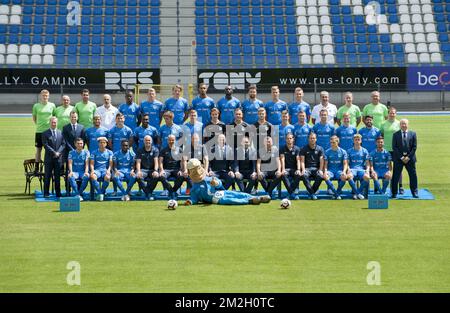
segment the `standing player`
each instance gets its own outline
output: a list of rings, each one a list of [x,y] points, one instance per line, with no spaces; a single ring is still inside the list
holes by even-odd
[[[182,129],[179,125],[175,124],[174,123],[174,113],[170,111],[166,111],[163,115],[163,117],[165,121],[165,125],[161,126],[160,131],[161,148],[164,148],[168,146],[168,136],[172,134],[173,135],[175,136],[178,141],[183,135],[188,136],[188,134],[183,134]],[[184,141],[188,143],[188,139]]]
[[[389,183],[392,177],[392,158],[390,153],[384,149],[384,138],[380,136],[376,141],[376,149],[370,153],[370,157],[369,157],[371,169],[371,177],[374,182],[374,188],[375,194],[385,194],[389,185]],[[380,185],[378,179],[382,179],[382,188]]]
[[[192,109],[196,110],[199,116],[199,121],[205,126],[210,122],[211,116],[211,109],[215,107],[215,103],[213,99],[208,96],[207,95],[208,86],[204,83],[200,83],[198,89],[199,93],[197,97],[192,100]]]
[[[259,150],[260,146],[265,146],[266,144],[266,138],[272,136],[273,126],[273,125],[266,120],[266,112],[265,108],[262,107],[258,109],[258,120],[254,125],[256,129],[256,138],[252,140],[256,140],[256,148],[259,154]]]
[[[337,114],[337,125],[341,125],[344,113],[349,113],[350,117],[350,125],[357,128],[361,121],[361,112],[358,106],[353,104],[353,95],[351,92],[347,92],[344,96],[344,101],[345,103],[338,109]]]
[[[119,111],[116,107],[112,105],[111,96],[108,94],[104,94],[103,97],[103,105],[99,107],[98,107],[96,112],[101,118],[101,126],[104,127],[109,130],[116,125],[115,124],[116,115]]]
[[[350,119],[351,121],[350,113],[347,112],[343,114],[343,124],[337,128],[335,132],[336,136],[340,139],[340,147],[344,149],[346,151],[353,147],[353,138],[356,133],[357,135],[357,130],[354,126],[350,125]]]
[[[362,136],[362,146],[367,149],[368,152],[370,153],[376,149],[376,142],[377,138],[381,136],[381,132],[377,128],[373,126],[373,117],[369,115],[365,116],[364,117],[364,121],[365,127],[359,129],[358,133]]]
[[[265,137],[265,143],[261,151],[257,150],[258,156],[256,167],[257,171],[258,179],[261,183],[264,189],[272,199],[277,197],[272,195],[273,190],[280,184],[282,178],[281,165],[279,153],[279,149],[275,146],[272,145],[272,137]],[[269,185],[268,179],[272,180]]]
[[[159,147],[160,143],[160,138],[158,130],[154,127],[150,125],[149,124],[149,115],[146,113],[142,115],[141,126],[136,127],[136,128],[133,133],[133,150],[136,151],[144,146],[144,137],[149,134],[152,138],[153,143],[158,147]]]
[[[324,157],[324,179],[328,187],[333,193],[336,200],[341,200],[341,193],[347,179],[348,165],[348,156],[346,151],[339,147],[339,138],[336,136],[332,136],[330,140],[331,148],[326,151]],[[338,180],[338,186],[337,191],[334,187],[332,181],[334,180]]]
[[[68,124],[70,123],[70,114],[74,109],[74,108],[70,103],[70,97],[66,95],[63,95],[61,100],[62,104],[56,108],[54,114],[58,119],[58,129],[62,131],[63,127]]]
[[[42,133],[50,128],[50,117],[54,116],[56,107],[54,103],[48,101],[50,95],[49,91],[44,89],[40,93],[40,102],[34,103],[32,110],[32,115],[33,121],[36,125],[35,138],[35,143],[36,151],[35,158],[36,162],[41,162],[41,154],[43,145],[42,140]]]
[[[108,137],[109,132],[106,128],[101,126],[101,119],[100,115],[95,115],[94,118],[93,123],[94,121],[94,126],[87,129],[86,128],[85,135],[85,140],[88,147],[89,151],[91,154],[96,150],[98,149],[98,140],[96,140],[100,137]]]
[[[272,86],[271,89],[272,100],[266,103],[265,104],[264,106],[266,110],[268,122],[269,122],[273,125],[280,125],[282,121],[281,114],[282,116],[282,111],[288,110],[287,109],[287,103],[281,100],[280,101],[279,95],[280,97],[280,91],[278,86]]]
[[[312,127],[306,122],[307,116],[305,112],[301,110],[298,114],[297,123],[294,127],[294,132],[293,132],[295,140],[295,145],[301,149],[308,144],[308,141],[309,135],[312,131]]]
[[[136,181],[136,176],[133,168],[134,164],[135,153],[129,149],[130,145],[128,139],[121,140],[121,149],[113,154],[112,161],[113,159],[113,166],[114,172],[113,179],[115,183],[120,190],[122,194],[121,201],[130,201],[130,196],[131,190]],[[125,190],[122,183],[124,180],[127,184],[127,189]]]
[[[308,139],[308,144],[303,147],[300,151],[300,177],[304,184],[311,199],[313,200],[317,200],[317,196],[315,195],[318,190],[323,179],[324,153],[323,148],[316,144],[317,138],[316,133],[310,132]],[[314,183],[311,187],[311,179],[314,179]]]
[[[141,119],[140,107],[134,102],[134,95],[132,91],[127,91],[125,95],[125,98],[126,102],[120,105],[118,109],[119,112],[123,114],[124,120],[124,124],[128,127],[133,130],[138,126],[140,125]]]
[[[298,187],[300,179],[300,149],[294,145],[294,137],[292,133],[288,133],[286,137],[286,144],[281,148],[280,153],[280,160],[281,166],[282,180],[289,194],[290,199],[297,200],[300,198],[296,195],[295,196],[295,191]]]
[[[76,150],[70,151],[68,157],[68,180],[71,186],[72,190],[72,194],[77,195],[82,202],[83,200],[82,195],[88,184],[89,180],[89,160],[90,156],[89,151],[83,149],[84,143],[82,138],[76,138],[75,141]],[[78,185],[77,181],[81,183],[80,187],[78,189]]]
[[[97,201],[103,201],[105,193],[111,179],[112,162],[113,152],[107,149],[107,145],[108,141],[106,137],[100,137],[97,139],[99,148],[93,152],[90,156],[90,171],[91,175],[90,178],[97,195]],[[103,181],[101,188],[99,182]]]
[[[182,162],[182,151],[181,147],[177,147],[175,144],[176,139],[174,135],[168,135],[168,146],[162,149],[159,155],[159,161],[160,179],[163,185],[164,189],[168,191],[169,197],[171,199],[176,199],[176,194],[179,188],[180,188],[184,181],[187,181],[187,175],[185,175],[186,170],[185,167],[185,162]],[[173,186],[167,181],[172,177],[175,181]]]
[[[258,109],[265,106],[261,100],[257,99],[257,89],[256,85],[250,85],[249,89],[248,90],[248,94],[249,98],[245,100],[242,104],[242,108],[244,117],[244,120],[246,123],[251,125],[256,123],[258,119]]]
[[[200,138],[202,136],[203,124],[203,123],[198,121],[198,114],[196,110],[195,109],[191,109],[189,113],[189,120],[183,125],[186,126],[188,129],[189,133],[189,137],[192,136],[193,133],[195,133],[199,134]]]
[[[225,96],[220,99],[217,104],[217,106],[218,110],[219,108],[221,121],[227,125],[231,124],[233,122],[234,116],[234,110],[241,107],[241,103],[240,102],[237,98],[233,97],[233,90],[232,86],[229,85],[225,87]]]
[[[189,105],[186,99],[181,96],[183,91],[183,87],[178,84],[172,87],[172,97],[167,99],[164,105],[164,111],[169,111],[173,112],[173,123],[180,126],[184,123],[185,119],[186,120],[189,109]]]
[[[209,123],[205,126],[203,133],[203,143],[206,143],[215,137],[214,142],[210,142],[210,146],[214,144],[216,142],[216,136],[222,134],[226,135],[226,124],[219,120],[220,113],[219,109],[215,108],[211,109],[211,119]]]
[[[283,148],[286,144],[286,136],[289,134],[293,134],[295,129],[294,126],[289,123],[290,115],[289,117],[289,112],[285,109],[282,113],[282,122],[279,126],[279,146]]]
[[[334,135],[335,131],[335,130],[334,126],[328,123],[327,124],[328,116],[328,111],[324,108],[320,113],[320,122],[315,124],[313,127],[312,131],[317,135],[317,144],[323,148],[325,152],[326,151],[330,148],[330,140],[333,135]]]
[[[142,101],[140,107],[141,115],[143,116],[148,113],[149,119],[149,124],[154,127],[159,131],[162,119],[164,107],[163,103],[156,99],[156,90],[153,88],[148,88],[148,97],[146,101]]]
[[[304,101],[303,99],[304,93],[302,88],[301,87],[297,87],[294,92],[295,98],[294,102],[290,103],[288,107],[289,112],[291,119],[291,124],[295,125],[296,124],[298,123],[298,115],[301,111],[305,112],[307,118],[306,123],[308,123],[310,119],[311,113],[311,111],[310,104]]]
[[[374,117],[373,118],[373,124],[376,128],[380,129],[385,120],[387,119],[388,115],[388,110],[386,106],[380,102],[380,93],[377,91],[372,91],[371,96],[372,102],[366,105],[363,109],[363,117],[370,116]]]
[[[395,107],[391,106],[388,113],[388,118],[383,124],[380,130],[382,135],[385,139],[385,143],[384,148],[391,153],[393,159],[393,134],[400,130],[400,121],[396,118],[397,114],[397,111]],[[399,194],[404,194],[404,191],[402,183],[402,175],[400,175],[399,182]]]
[[[79,118],[78,123],[82,124],[85,128],[86,129],[93,126],[93,119],[97,109],[96,103],[89,101],[90,93],[88,89],[83,89],[81,93],[82,97],[82,99],[80,102],[76,103],[74,109],[77,113]]]
[[[121,148],[122,140],[126,140],[132,144],[133,136],[133,131],[129,127],[124,124],[125,118],[123,114],[119,112],[116,116],[116,125],[108,133],[109,146],[114,153],[119,151]]]
[[[136,172],[138,184],[139,184],[141,189],[144,190],[145,195],[147,200],[154,200],[153,192],[159,180],[159,150],[152,145],[152,138],[147,135],[144,139],[144,147],[138,150],[135,157],[136,163]]]
[[[250,143],[249,137],[246,136],[242,138],[241,145],[237,150],[234,159],[232,167],[234,172],[235,180],[241,192],[251,193],[253,188],[256,184],[257,179],[256,164],[257,155],[255,149],[251,148]],[[247,184],[248,185],[244,186],[244,179],[247,180]]]
[[[327,91],[323,91],[320,93],[321,103],[315,106],[314,107],[312,111],[311,118],[313,124],[316,124],[320,122],[320,115],[321,111],[325,109],[327,112],[327,122],[331,125],[329,126],[334,126],[335,122],[336,122],[337,108],[335,105],[329,102],[329,94]]]
[[[360,134],[355,134],[353,138],[354,144],[352,148],[347,151],[348,157],[349,169],[347,173],[347,178],[352,189],[353,195],[353,199],[364,199],[364,194],[367,197],[369,183],[370,177],[370,167],[369,154],[367,150],[361,146],[362,140]],[[360,187],[358,190],[355,183],[355,179],[356,180],[360,181]]]

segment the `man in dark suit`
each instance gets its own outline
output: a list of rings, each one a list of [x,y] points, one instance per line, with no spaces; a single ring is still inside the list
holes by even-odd
[[[45,149],[44,168],[44,197],[48,197],[49,193],[50,181],[53,174],[54,177],[56,197],[61,197],[60,179],[62,160],[63,154],[66,147],[65,141],[61,131],[57,129],[57,117],[51,117],[50,122],[50,128],[42,133],[42,137],[43,145]]]
[[[395,133],[394,132],[392,145],[393,151],[393,159],[394,165],[392,182],[391,184],[392,198],[396,198],[398,191],[398,184],[403,167],[405,167],[409,176],[411,193],[414,198],[418,198],[418,183],[416,171],[416,158],[417,138],[416,133],[408,129],[408,125],[409,123],[407,119],[402,119],[400,122],[400,130]]]

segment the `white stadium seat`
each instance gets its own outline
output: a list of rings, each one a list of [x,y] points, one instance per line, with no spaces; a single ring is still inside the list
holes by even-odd
[[[353,14],[356,15],[364,15],[364,11],[362,6],[360,5],[356,5],[358,6],[354,6],[353,9]]]
[[[405,44],[405,53],[415,53],[416,51],[415,46],[416,45],[412,43],[409,43]]]
[[[308,19],[309,26],[310,25],[315,25],[319,24],[318,17],[316,16],[310,16]]]
[[[323,61],[323,56],[321,55],[314,55],[313,58],[313,64],[321,64],[325,63]]]
[[[311,64],[311,56],[309,55],[302,55],[301,58],[301,63],[304,64]]]
[[[399,0],[397,1],[399,5],[407,5],[408,4],[408,0]]]
[[[297,16],[303,16],[301,15],[305,16],[307,15],[306,12],[306,8],[303,6],[298,6],[296,12]]]
[[[308,27],[304,25],[300,26],[298,28],[298,34],[303,35],[308,35]]]
[[[303,55],[309,55],[311,53],[310,48],[310,46],[308,45],[301,45],[300,48],[300,54]]]
[[[32,55],[31,58],[31,62],[29,63],[34,64],[42,64],[42,57],[39,55]]]
[[[413,43],[414,41],[414,36],[410,33],[405,33],[403,36],[403,42],[406,43]]]
[[[313,6],[312,7],[308,7],[307,10],[307,15],[310,16],[315,16],[313,15],[317,16],[318,15],[317,8],[318,7]]]
[[[0,5],[0,14],[3,15],[9,15],[10,11],[10,9],[8,5]]]
[[[419,62],[418,57],[416,53],[409,53],[407,57],[407,62],[410,63],[417,63]]]
[[[431,62],[434,63],[441,63],[442,61],[442,57],[440,53],[432,53],[431,56]]]
[[[434,18],[432,14],[428,13],[426,14],[424,14],[423,18],[423,22],[426,23],[434,23]]]
[[[430,43],[428,49],[429,47],[429,52],[432,53],[438,53],[440,52],[440,48],[438,43],[434,42],[432,43]]]
[[[0,15],[0,24],[9,24],[9,19],[7,15]]]
[[[299,38],[299,44],[302,45],[309,45],[309,36],[305,35],[300,35]]]
[[[51,55],[55,54],[54,47],[53,45],[45,45],[44,48],[44,54],[51,54]]]
[[[18,46],[15,44],[9,44],[7,47],[7,53],[12,54],[17,54],[18,52]]]
[[[410,10],[411,14],[420,14],[422,13],[421,10],[420,6],[416,4],[410,6]]]
[[[426,39],[425,34],[421,33],[418,33],[414,35],[415,42],[418,43],[422,43],[426,42]]]
[[[422,63],[430,63],[431,59],[430,61],[430,54],[428,53],[421,53],[419,56],[419,62]]]
[[[309,27],[309,32],[311,35],[318,34],[316,35],[320,34],[320,30],[319,26],[315,25],[313,25]]]
[[[333,44],[332,36],[330,35],[323,35],[322,38],[322,43],[325,44]]]
[[[20,45],[19,49],[19,53],[22,54],[30,54],[30,46],[26,44],[21,44],[23,45]]]
[[[433,12],[432,8],[430,4],[423,4],[422,7],[422,14],[432,14]]]
[[[394,34],[397,33],[401,33],[400,26],[399,24],[391,24],[390,27],[390,32]]]
[[[13,54],[8,54],[6,60],[6,64],[17,64],[17,55]]]
[[[306,2],[307,6],[316,6],[317,4],[317,0],[307,0]]]
[[[330,17],[328,16],[321,16],[320,19],[320,24],[323,25],[329,25],[331,24],[330,19]]]
[[[411,20],[410,15],[406,14],[402,14],[400,17],[400,24],[410,24],[411,22]]]
[[[29,56],[27,55],[19,55],[18,62],[18,64],[29,64]]]
[[[422,16],[419,14],[413,14],[411,20],[412,24],[420,23],[424,22],[422,20]]]
[[[43,64],[54,64],[54,57],[51,55],[44,55],[43,60]]]
[[[13,5],[11,8],[11,15],[21,15],[22,13],[22,7],[19,5]]]
[[[307,17],[305,16],[299,16],[297,19],[297,25],[306,25],[308,24]]]
[[[398,14],[402,15],[403,14],[409,14],[408,6],[406,5],[400,5],[398,8]]]
[[[432,43],[437,43],[438,41],[438,39],[436,33],[431,33],[427,34],[427,42]]]
[[[310,44],[312,45],[317,44],[321,44],[321,39],[319,35],[312,35],[310,38]]]
[[[6,52],[6,46],[4,44],[0,44],[0,54],[5,54]]]
[[[325,55],[325,63],[328,64],[335,64],[335,59],[334,55],[330,54],[326,54],[328,55]]]
[[[326,55],[333,54],[334,52],[333,46],[328,44],[326,45],[324,45],[323,48],[323,53]]]
[[[426,43],[418,43],[417,46],[417,50],[416,48],[417,53],[428,53],[428,47]]]
[[[325,25],[321,27],[322,34],[326,35],[324,34],[330,34],[331,36],[332,32],[332,29],[330,25]]]
[[[313,55],[318,54],[322,54],[322,46],[320,45],[313,45],[311,49],[311,52]]]
[[[362,5],[362,1],[360,0],[352,0],[351,2],[353,3],[351,4],[355,6],[356,5]]]
[[[392,43],[402,43],[403,41],[402,39],[402,35],[397,33],[395,34],[393,34],[392,37]]]
[[[412,33],[412,28],[411,24],[405,24],[401,26],[401,32],[404,33]]]
[[[0,54],[0,64],[5,64],[5,58],[3,54]]]
[[[10,24],[21,24],[21,20],[19,15],[11,15],[10,18]]]
[[[37,44],[33,44],[35,45],[32,45],[31,52],[33,54],[42,54],[42,46]]]
[[[346,5],[347,6],[351,5],[351,0],[341,0],[340,3],[340,5]]]
[[[414,25],[413,28],[414,33],[424,33],[424,29],[423,24],[419,23],[421,24],[412,24]]]
[[[434,23],[429,23],[425,25],[425,32],[428,33],[434,33],[436,32],[436,28]]]
[[[320,6],[319,9],[318,15],[321,16],[329,16],[329,13],[328,6]]]
[[[378,28],[379,32],[383,34],[389,33],[389,26],[386,24],[380,24]]]
[[[328,0],[318,0],[318,5],[321,6],[328,6]]]

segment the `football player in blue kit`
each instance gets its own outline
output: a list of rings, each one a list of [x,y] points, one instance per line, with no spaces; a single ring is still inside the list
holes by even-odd
[[[74,143],[76,149],[69,152],[68,157],[68,178],[70,185],[72,189],[72,193],[78,196],[80,201],[84,201],[82,195],[88,184],[89,180],[89,158],[90,154],[88,150],[83,150],[84,142],[82,138],[77,138]],[[81,182],[81,186],[78,188],[77,182]]]
[[[198,89],[199,93],[197,97],[192,100],[192,109],[196,110],[198,115],[199,120],[203,125],[204,128],[210,121],[211,119],[210,113],[211,109],[215,107],[215,103],[213,99],[207,95],[208,86],[204,83],[200,83]]]
[[[149,117],[149,124],[159,130],[162,119],[163,112],[164,108],[164,104],[156,99],[156,90],[153,88],[149,88],[148,93],[148,99],[141,102],[140,108],[142,119],[146,113]]]
[[[370,153],[371,178],[373,179],[374,183],[374,190],[376,194],[385,194],[389,185],[389,183],[392,177],[392,158],[390,152],[384,149],[384,138],[380,136],[376,141],[377,148]],[[382,187],[380,186],[379,179],[382,179]]]
[[[97,139],[100,137],[108,137],[109,132],[107,128],[101,126],[101,116],[99,115],[94,115],[93,120],[93,124],[95,125],[91,127],[86,130],[85,135],[85,140],[88,147],[89,152],[92,153],[98,149],[98,143]]]
[[[128,140],[124,139],[121,143],[121,149],[113,154],[113,167],[114,171],[113,180],[120,190],[122,194],[121,201],[130,201],[130,196],[131,190],[134,185],[136,181],[136,176],[134,170],[134,163],[135,153],[129,149],[130,145]],[[122,182],[127,182],[127,189],[125,190],[123,186]]]
[[[225,87],[225,96],[220,99],[217,104],[217,108],[219,109],[220,113],[220,120],[227,125],[231,124],[234,120],[234,112],[236,108],[241,108],[241,104],[239,100],[233,96],[233,90],[232,86],[229,85]]]
[[[272,124],[273,125],[280,125],[282,121],[281,115],[284,110],[287,110],[287,103],[279,99],[280,93],[279,87],[277,86],[272,86],[271,89],[272,100],[266,103],[265,104],[264,106],[266,110],[268,122]]]
[[[341,193],[347,179],[348,163],[348,156],[346,151],[339,147],[339,138],[336,136],[332,136],[330,140],[331,148],[325,151],[324,160],[324,169],[323,173],[325,182],[330,190],[333,192],[333,198],[337,200],[341,200]],[[334,180],[338,180],[338,187],[336,190],[332,182]]]
[[[347,151],[353,147],[353,143],[354,135],[357,134],[357,130],[355,126],[350,125],[350,114],[347,112],[343,114],[342,122],[343,121],[342,125],[338,127],[335,131],[336,136],[340,139],[340,147]]]
[[[111,179],[112,161],[113,151],[106,149],[108,141],[106,137],[100,137],[97,139],[99,148],[90,155],[90,165],[91,181],[96,192],[98,201],[103,201],[105,193]],[[99,181],[103,181],[101,188],[100,187]]]
[[[309,143],[309,135],[312,131],[312,127],[306,122],[307,117],[305,112],[301,110],[298,114],[298,119],[297,117],[298,122],[294,126],[294,132],[293,132],[295,140],[295,145],[301,149]]]
[[[296,125],[298,122],[298,115],[301,111],[305,112],[307,118],[306,123],[308,123],[310,119],[311,113],[311,109],[310,104],[304,101],[303,98],[304,93],[302,88],[301,87],[297,87],[294,92],[295,96],[295,101],[288,105],[288,108],[291,119],[291,124]]]
[[[249,89],[248,90],[248,99],[244,100],[242,104],[242,108],[244,116],[244,120],[247,124],[251,125],[256,123],[258,119],[258,110],[260,107],[264,107],[264,103],[261,100],[257,99],[257,89],[256,85],[250,85]]]
[[[332,126],[327,122],[328,118],[328,110],[324,109],[320,111],[320,122],[315,124],[313,127],[313,131],[317,136],[317,145],[321,146],[324,150],[326,152],[330,147],[330,140],[331,138],[334,134],[335,130],[334,126]]]
[[[133,137],[133,133],[132,129],[124,124],[125,118],[123,114],[119,112],[116,116],[116,125],[110,130],[108,134],[109,146],[113,152],[118,152],[121,148],[121,144],[123,140],[127,140],[131,142],[132,144]]]
[[[186,119],[189,109],[189,105],[186,99],[181,96],[183,91],[183,87],[178,84],[172,87],[172,97],[166,100],[164,106],[164,111],[170,111],[174,113],[173,119],[173,123],[177,125],[182,125]]]
[[[127,91],[125,95],[125,98],[126,102],[122,104],[118,107],[118,111],[123,114],[124,118],[124,124],[132,130],[133,130],[138,126],[140,125],[141,116],[141,112],[140,108],[134,101],[134,95],[132,91]],[[119,145],[119,150],[120,148],[120,143]]]
[[[359,129],[358,133],[362,136],[362,146],[367,149],[368,152],[370,153],[375,150],[377,146],[376,142],[377,138],[381,136],[381,132],[377,128],[373,126],[373,117],[369,115],[368,115],[364,117],[364,121],[365,127]]]
[[[370,169],[369,154],[367,150],[362,147],[362,139],[360,134],[355,134],[353,138],[354,146],[347,151],[348,157],[349,169],[347,173],[347,178],[350,185],[352,189],[353,195],[353,199],[363,199],[367,196],[370,177]],[[360,188],[358,189],[356,185],[355,180],[360,181]]]

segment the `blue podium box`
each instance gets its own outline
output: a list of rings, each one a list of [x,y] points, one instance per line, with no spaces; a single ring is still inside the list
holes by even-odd
[[[368,198],[368,208],[371,209],[388,209],[388,196],[386,195],[369,195]]]
[[[79,212],[80,210],[80,199],[77,197],[63,197],[65,198],[60,198],[60,212]]]

